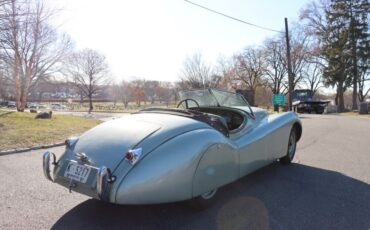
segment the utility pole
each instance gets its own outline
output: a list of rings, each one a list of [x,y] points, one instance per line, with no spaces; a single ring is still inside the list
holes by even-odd
[[[357,93],[358,89],[357,88],[358,80],[358,76],[357,57],[357,47],[355,35],[355,22],[354,18],[353,11],[352,1],[350,1],[350,20],[351,46],[351,53],[353,60],[353,84],[352,103],[352,110],[358,110],[357,97]]]
[[[293,88],[293,84],[294,78],[293,78],[291,61],[290,52],[289,32],[288,29],[288,21],[286,17],[285,19],[285,32],[286,36],[287,54],[288,74],[288,81],[289,99],[289,111],[292,111],[292,100]]]

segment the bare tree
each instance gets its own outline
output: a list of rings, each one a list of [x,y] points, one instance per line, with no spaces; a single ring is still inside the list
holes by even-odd
[[[306,33],[307,33],[312,36],[313,35],[318,35],[326,32],[327,27],[326,26],[327,20],[325,16],[325,12],[329,10],[330,0],[319,0],[317,1],[312,1],[307,4],[306,7],[303,8],[300,13],[300,20],[304,20],[306,21],[305,28]],[[315,36],[315,38],[317,38],[320,45],[323,42],[321,38]]]
[[[75,83],[76,87],[80,89],[84,96],[88,97],[89,101],[89,113],[93,110],[93,106],[92,97],[96,94],[101,90],[101,86],[109,84],[110,77],[108,74],[108,66],[104,55],[94,50],[90,49],[85,49],[78,52],[73,53],[68,59],[66,66],[66,70],[73,79]]]
[[[4,30],[6,28],[3,23],[4,22],[3,19],[6,19],[7,16],[4,10],[4,6],[6,6],[10,4],[12,0],[0,0],[0,30]]]
[[[159,83],[158,81],[148,80],[143,82],[143,89],[147,100],[149,100],[151,104],[154,104],[156,95],[156,90],[158,86],[159,88]]]
[[[166,106],[169,106],[171,99],[174,95],[175,92],[174,91],[173,84],[170,82],[160,82],[158,87],[156,89],[156,94],[160,103],[165,102]]]
[[[263,55],[264,61],[266,65],[265,72],[266,85],[271,89],[273,94],[277,94],[282,93],[287,89],[284,85],[287,75],[287,70],[285,66],[284,60],[285,56],[284,51],[284,47],[280,41],[276,39],[270,39],[265,41],[265,44],[263,48]]]
[[[312,92],[312,96],[314,96],[318,90],[318,89],[322,87],[322,78],[324,69],[324,65],[320,62],[320,58],[316,56],[312,56],[311,58],[310,56],[308,63],[302,68],[302,72],[303,80],[306,85]]]
[[[14,86],[16,104],[18,111],[24,111],[26,104],[29,91],[42,79],[48,78],[53,72],[57,71],[58,64],[71,47],[71,42],[67,36],[59,36],[55,29],[48,23],[55,12],[46,9],[42,1],[22,0],[11,0],[1,5],[2,19],[1,18],[0,48],[0,57],[9,71],[9,75],[6,76]]]
[[[303,81],[303,76],[302,71],[306,64],[307,64],[307,60],[310,56],[310,45],[311,45],[309,36],[304,29],[304,28],[297,24],[295,24],[290,31],[290,45],[292,70],[293,80],[293,89],[295,89],[297,85]],[[285,37],[281,36],[280,39],[282,44],[284,44],[284,53],[286,53],[286,48]],[[283,61],[287,71],[288,67],[286,55],[284,55]],[[284,86],[288,88],[288,82],[286,82]]]
[[[264,84],[262,77],[265,71],[265,64],[263,59],[262,50],[257,48],[247,47],[242,54],[237,55],[234,57],[235,63],[234,67],[235,69],[235,80],[243,82],[249,90],[256,90],[256,88]]]
[[[120,90],[121,92],[120,85],[118,84],[112,84],[111,86],[110,84],[108,88],[107,86],[107,91],[108,97],[113,99],[113,107],[116,107],[117,102],[120,101],[121,97],[120,99]]]
[[[119,87],[119,92],[121,100],[124,105],[125,109],[129,108],[128,107],[128,104],[134,99],[134,95],[133,88],[131,83],[123,80],[120,84]]]
[[[184,64],[180,78],[181,82],[181,88],[202,88],[217,87],[220,80],[220,77],[214,74],[211,67],[205,63],[202,56],[200,52],[196,52],[191,58],[187,57]]]
[[[5,70],[5,66],[4,66],[2,61],[0,58],[0,98],[4,98],[6,97],[5,93],[6,95],[6,85]]]
[[[140,107],[143,100],[145,106],[146,102],[144,87],[145,80],[141,79],[135,79],[130,82],[132,88],[132,92],[131,90],[134,100],[135,100],[138,107]]]
[[[219,78],[220,80],[217,87],[228,90],[237,89],[235,88],[236,86],[234,80],[236,77],[236,73],[234,66],[234,61],[233,57],[231,58],[227,58],[223,56],[219,56],[217,63],[215,67],[215,74],[220,77]]]

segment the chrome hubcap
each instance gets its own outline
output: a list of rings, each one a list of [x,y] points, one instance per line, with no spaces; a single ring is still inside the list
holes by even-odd
[[[216,194],[217,190],[218,189],[213,189],[215,190],[212,190],[201,195],[202,198],[205,199],[210,199],[211,198]]]

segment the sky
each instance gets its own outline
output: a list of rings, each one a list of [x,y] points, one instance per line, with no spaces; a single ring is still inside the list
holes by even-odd
[[[208,64],[215,65],[219,57],[230,57],[248,46],[260,46],[266,38],[275,36],[277,32],[268,31],[249,26],[212,13],[181,0],[54,0],[47,3],[53,8],[61,9],[53,22],[61,31],[70,35],[77,49],[89,48],[97,50],[106,56],[112,75],[116,82],[138,78],[143,79],[165,81],[175,81],[179,79],[184,61],[196,52],[200,52]],[[299,12],[309,1],[304,0],[192,0],[194,2],[243,20],[249,22],[276,30],[284,30],[284,18],[287,17],[290,24],[298,20]]]

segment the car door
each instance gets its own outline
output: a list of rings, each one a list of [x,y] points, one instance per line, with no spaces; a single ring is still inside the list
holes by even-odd
[[[241,177],[252,172],[268,163],[268,157],[266,149],[266,137],[264,132],[259,121],[253,120],[248,120],[246,124],[239,134],[232,134],[231,139],[235,144],[238,148],[239,162],[239,173],[240,177]]]

